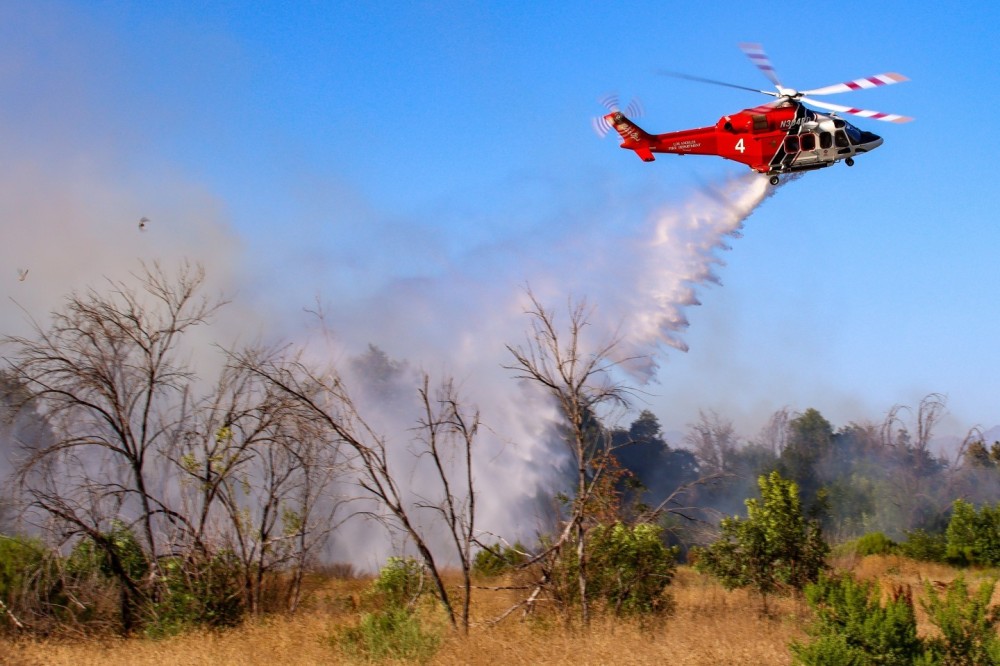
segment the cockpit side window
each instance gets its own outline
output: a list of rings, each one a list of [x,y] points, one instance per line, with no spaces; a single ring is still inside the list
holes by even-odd
[[[835,134],[835,143],[838,148],[845,148],[849,146],[848,138],[844,130],[837,130]]]

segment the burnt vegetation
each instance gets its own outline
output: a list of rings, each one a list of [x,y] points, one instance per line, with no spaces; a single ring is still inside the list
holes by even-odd
[[[516,601],[495,614],[490,623],[541,615],[584,627],[600,615],[666,622],[673,608],[670,586],[680,565],[689,562],[728,588],[747,588],[758,595],[765,618],[770,597],[805,594],[814,610],[813,641],[791,647],[802,663],[819,663],[838,650],[857,659],[881,649],[952,664],[966,639],[976,655],[994,655],[997,613],[985,588],[970,594],[963,583],[928,595],[927,612],[940,620],[944,638],[917,638],[912,593],[900,590],[886,603],[864,584],[829,574],[829,553],[896,554],[960,566],[1000,567],[1000,444],[974,430],[946,459],[931,444],[946,401],[932,394],[912,409],[893,406],[880,422],[833,425],[816,409],[777,411],[758,434],[746,438],[722,415],[706,410],[677,442],[668,442],[658,419],[621,378],[618,341],[589,342],[587,304],[571,302],[564,312],[548,309],[529,291],[525,339],[507,347],[507,370],[542,410],[556,414],[549,430],[552,450],[568,462],[536,511],[548,521],[529,541],[520,535],[487,534],[477,527],[477,468],[483,431],[495,432],[449,377],[435,379],[373,348],[345,363],[343,372],[294,347],[253,345],[232,349],[196,348],[224,301],[205,296],[203,270],[187,264],[172,274],[153,264],[129,280],[74,294],[28,337],[4,337],[0,397],[4,484],[0,504],[0,631],[24,635],[172,634],[198,626],[233,627],[248,617],[298,611],[332,563],[325,554],[359,520],[381,525],[397,547],[367,591],[351,599],[359,624],[338,637],[340,648],[361,659],[429,658],[439,642],[420,620],[432,606],[459,635],[469,633],[472,595],[517,590]],[[384,426],[378,403],[413,406],[413,420],[404,428]],[[857,608],[884,620],[888,628],[841,626]],[[211,376],[190,361],[209,353],[215,360]],[[904,636],[900,645],[885,647],[892,635]]]

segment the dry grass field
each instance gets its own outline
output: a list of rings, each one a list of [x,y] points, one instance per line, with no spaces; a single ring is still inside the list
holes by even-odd
[[[728,592],[712,580],[682,566],[671,588],[676,607],[669,619],[646,627],[635,621],[598,620],[586,631],[568,627],[555,619],[520,621],[516,615],[495,626],[486,622],[503,612],[515,598],[511,592],[476,591],[474,598],[474,626],[466,638],[442,629],[443,640],[432,664],[510,665],[519,664],[665,664],[679,665],[722,664],[790,664],[788,642],[803,637],[809,613],[805,603],[794,599],[773,600],[770,617],[760,617],[758,599],[742,591]],[[330,581],[317,592],[309,609],[292,617],[274,617],[222,632],[195,632],[167,639],[0,641],[0,664],[111,665],[337,664],[350,662],[332,638],[340,628],[356,624],[360,615],[352,602],[368,581]],[[919,598],[923,579],[949,583],[957,573],[947,566],[913,562],[899,557],[872,556],[864,559],[836,562],[837,566],[850,569],[859,577],[880,582],[886,590],[890,584],[910,584]],[[934,630],[923,618],[921,632]],[[966,575],[970,583],[980,576]]]

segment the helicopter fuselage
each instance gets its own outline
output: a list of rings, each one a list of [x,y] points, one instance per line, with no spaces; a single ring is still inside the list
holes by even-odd
[[[723,117],[713,126],[652,135],[645,132],[620,112],[609,113],[604,119],[623,137],[622,148],[632,150],[645,161],[652,161],[655,153],[714,155],[745,164],[755,171],[772,175],[823,168],[842,160],[852,166],[854,156],[872,150],[882,144],[882,137],[860,130],[836,115],[824,115],[809,109],[799,102],[789,100],[776,105],[770,104],[745,110]]]

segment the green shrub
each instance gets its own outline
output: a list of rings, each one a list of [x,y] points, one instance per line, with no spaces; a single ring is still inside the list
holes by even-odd
[[[928,645],[937,662],[949,666],[976,666],[980,664],[1000,664],[1000,639],[997,635],[997,627],[1000,622],[1000,608],[990,608],[990,601],[996,584],[995,580],[984,581],[974,593],[970,595],[963,577],[959,576],[949,586],[943,596],[939,595],[930,584],[926,584],[927,597],[922,603],[932,622],[940,629],[941,636],[928,639]]]
[[[79,541],[66,560],[67,578],[72,581],[98,580],[106,587],[113,586],[121,590],[124,583],[112,564],[112,555],[118,559],[118,564],[138,592],[131,601],[134,629],[140,629],[146,636],[156,638],[175,635],[198,626],[219,627],[235,626],[245,617],[246,611],[241,564],[230,550],[207,556],[167,558],[159,561],[159,576],[153,586],[149,581],[148,561],[138,541],[130,530],[116,523],[99,544],[89,538]]]
[[[73,574],[86,575],[95,571],[109,578],[119,578],[122,573],[133,581],[141,581],[149,573],[149,565],[145,552],[133,533],[128,527],[115,519],[110,530],[102,535],[102,543],[98,544],[92,538],[85,538],[79,541],[73,549],[68,560],[68,571]],[[112,561],[113,556],[121,567],[121,574],[116,571]]]
[[[662,529],[659,525],[643,524],[632,526],[616,523],[612,525],[599,525],[589,530],[586,545],[586,591],[588,603],[592,609],[604,608],[617,615],[644,615],[664,613],[672,608],[672,602],[665,589],[672,579],[676,568],[676,549],[667,547],[661,539]],[[549,588],[558,607],[564,610],[580,604],[578,553],[576,547],[565,547],[559,553],[558,559],[552,561],[549,573]]]
[[[376,662],[391,660],[402,660],[426,663],[433,657],[439,646],[441,639],[440,635],[423,629],[417,617],[402,607],[392,607],[375,613],[367,613],[363,615],[358,626],[343,630],[335,640],[348,657],[359,661]]]
[[[856,581],[849,574],[831,577],[823,576],[815,583],[805,587],[805,596],[814,612],[814,620],[807,630],[812,639],[809,643],[792,642],[791,649],[796,663],[811,666],[858,665],[877,664],[887,666],[907,666],[925,661],[925,649],[918,636],[912,598],[908,589],[898,589],[884,605],[880,603],[878,588],[874,584]]]
[[[890,539],[882,532],[872,532],[864,535],[857,539],[855,543],[855,551],[859,556],[863,557],[871,555],[886,555],[896,553],[898,548],[896,543]]]
[[[796,664],[808,666],[843,666],[868,665],[901,666],[915,664],[942,666],[981,666],[1000,663],[1000,639],[996,633],[1000,622],[1000,609],[989,607],[996,581],[985,581],[971,596],[962,577],[957,578],[942,597],[927,583],[923,608],[940,633],[922,640],[918,635],[910,588],[896,588],[890,598],[881,604],[878,584],[855,581],[848,573],[837,577],[822,577],[817,583],[806,588],[806,597],[814,613],[814,619],[807,631],[812,640],[807,643],[793,642],[790,647]]]
[[[45,560],[46,550],[38,540],[21,537],[0,535],[0,599],[10,606],[13,596],[21,592],[29,579],[42,567]]]
[[[426,582],[425,571],[423,563],[415,558],[409,557],[389,557],[386,564],[380,571],[378,576],[371,585],[368,591],[368,597],[377,600],[381,606],[390,608],[401,607],[413,607],[417,600],[426,590]]]
[[[365,597],[376,602],[377,610],[362,615],[359,625],[342,631],[335,637],[335,641],[347,656],[353,659],[372,662],[391,660],[404,660],[424,663],[430,660],[437,650],[440,640],[440,634],[423,629],[416,611],[417,602],[426,591],[425,568],[421,561],[411,557],[390,557],[368,589]]]
[[[588,547],[588,597],[603,600],[616,615],[654,614],[670,610],[672,606],[664,591],[673,578],[676,568],[676,550],[665,546],[661,538],[662,528],[656,525],[642,524],[631,527],[618,523],[610,526],[598,526],[592,530]]]
[[[195,561],[172,558],[161,565],[166,585],[162,598],[152,604],[150,618],[145,627],[146,636],[161,637],[178,634],[195,626],[222,627],[236,626],[244,617],[246,612],[240,577],[240,564],[231,552],[225,551],[205,561]]]
[[[66,602],[51,591],[54,568],[46,548],[38,540],[0,534],[0,631],[18,629],[18,623],[22,621],[13,619],[19,616],[24,617],[25,604],[32,602],[44,604],[51,601]]]

